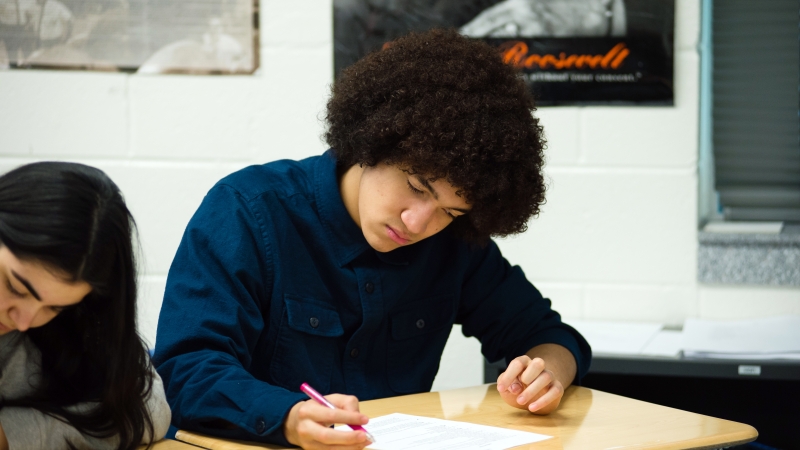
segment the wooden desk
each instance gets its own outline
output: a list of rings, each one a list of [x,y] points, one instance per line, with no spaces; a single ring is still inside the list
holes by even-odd
[[[178,441],[167,439],[162,439],[154,444],[149,448],[152,450],[197,450],[197,447],[183,443]],[[146,446],[143,445],[138,448],[141,450],[145,450]]]
[[[692,448],[701,449],[725,447],[752,441],[757,437],[757,431],[751,426],[656,405],[581,387],[569,387],[559,409],[548,416],[537,416],[505,405],[493,384],[462,389],[367,401],[360,404],[361,411],[371,418],[397,412],[515,429],[555,436],[551,439],[517,448],[522,449],[602,449],[609,448],[688,449]],[[214,450],[231,450],[278,449],[283,447],[221,440],[193,433],[179,431],[175,438],[189,443]]]

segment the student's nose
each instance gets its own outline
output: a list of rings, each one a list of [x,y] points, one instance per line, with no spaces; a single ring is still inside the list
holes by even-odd
[[[435,210],[435,206],[430,204],[427,202],[420,202],[405,210],[400,216],[409,232],[414,235],[423,235],[425,232],[433,217]]]
[[[31,326],[38,312],[38,308],[34,305],[26,304],[16,306],[8,313],[15,326],[18,331],[23,332],[27,331]],[[24,302],[28,304],[32,302]]]

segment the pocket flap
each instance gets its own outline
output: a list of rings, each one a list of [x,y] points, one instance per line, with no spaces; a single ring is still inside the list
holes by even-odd
[[[406,339],[434,332],[452,324],[455,311],[453,303],[453,295],[444,295],[423,300],[415,303],[409,307],[391,315],[391,327],[392,337],[397,340]]]
[[[313,335],[330,337],[343,336],[343,329],[338,312],[333,306],[316,300],[287,295],[285,298],[289,326],[294,330]]]

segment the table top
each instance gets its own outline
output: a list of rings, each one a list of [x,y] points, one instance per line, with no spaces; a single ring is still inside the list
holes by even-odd
[[[163,439],[153,444],[150,448],[152,450],[197,450],[197,447],[192,445],[177,441],[168,439]],[[146,446],[143,445],[139,447],[139,450],[145,450]]]
[[[554,438],[517,448],[518,449],[593,449],[598,448],[699,449],[725,447],[752,441],[758,436],[757,431],[751,426],[635,400],[586,388],[573,386],[568,388],[558,410],[547,416],[539,416],[505,405],[493,384],[448,391],[426,393],[360,402],[360,410],[369,417],[376,417],[396,412],[514,429],[548,435]],[[175,438],[186,442],[215,450],[279,449],[283,447],[223,440],[180,430]]]

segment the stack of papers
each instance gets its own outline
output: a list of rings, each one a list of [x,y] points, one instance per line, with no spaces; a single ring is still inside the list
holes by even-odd
[[[370,445],[367,449],[380,450],[502,450],[551,438],[550,436],[510,429],[396,413],[371,419],[365,427],[375,438],[376,442]],[[341,430],[349,430],[348,426],[337,426]]]
[[[634,355],[642,356],[679,357],[682,351],[685,358],[741,359],[748,360],[800,360],[800,316],[780,316],[767,318],[727,321],[691,318],[686,319],[682,331],[665,329],[662,324],[647,323],[579,320],[571,320],[567,322],[582,334],[590,344],[595,355]]]
[[[593,354],[658,356],[667,357],[677,357],[680,353],[682,341],[681,332],[676,330],[664,330],[661,323],[647,323],[579,320],[571,320],[567,323],[580,332],[587,340],[592,348]]]
[[[690,318],[685,321],[683,332],[683,341],[682,345],[685,357],[698,358],[742,359],[764,360],[779,359],[800,360],[800,316],[780,316],[768,318],[731,321],[718,321]]]

